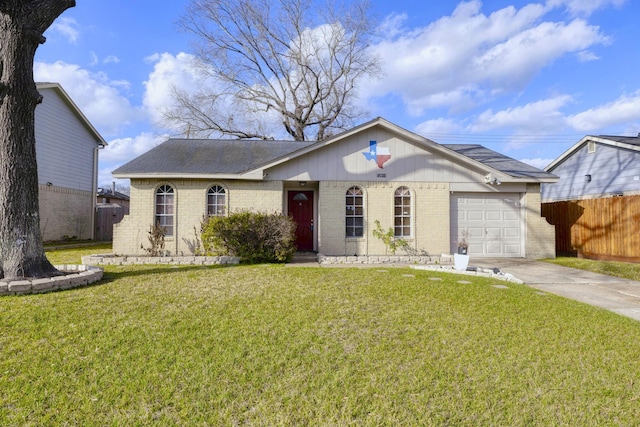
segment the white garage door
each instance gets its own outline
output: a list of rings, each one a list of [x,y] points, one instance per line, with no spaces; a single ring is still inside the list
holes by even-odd
[[[457,242],[463,234],[467,235],[466,239],[469,245],[469,255],[477,257],[523,257],[523,248],[522,214],[519,194],[506,193],[502,194],[460,194],[451,195],[451,224],[452,252],[457,252]]]

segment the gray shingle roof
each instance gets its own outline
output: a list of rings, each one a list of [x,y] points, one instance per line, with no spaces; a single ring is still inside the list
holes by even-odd
[[[247,140],[175,139],[170,139],[152,149],[115,170],[114,174],[194,174],[240,174],[285,156],[313,144],[315,142],[281,141]]]
[[[605,135],[598,135],[599,138],[606,139],[620,143],[622,143],[630,145],[640,146],[640,137],[621,136]]]
[[[460,154],[482,163],[508,175],[515,178],[534,178],[538,179],[551,178],[555,178],[555,175],[549,173],[489,149],[483,146],[475,144],[443,144],[441,145]]]

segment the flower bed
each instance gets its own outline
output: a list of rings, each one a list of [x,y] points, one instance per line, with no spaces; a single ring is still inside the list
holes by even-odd
[[[221,256],[168,256],[158,257],[136,256],[120,256],[112,254],[100,254],[81,257],[84,264],[99,265],[156,265],[160,264],[177,265],[237,265],[240,261],[239,257]]]
[[[65,274],[61,276],[46,278],[30,279],[26,278],[18,280],[6,281],[0,278],[0,296],[7,295],[17,295],[41,293],[75,288],[88,285],[101,280],[103,276],[103,269],[88,265],[55,265],[54,267]]]

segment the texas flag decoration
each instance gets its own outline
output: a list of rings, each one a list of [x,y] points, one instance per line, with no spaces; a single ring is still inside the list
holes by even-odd
[[[362,152],[367,160],[376,162],[378,168],[383,169],[383,166],[391,157],[390,151],[388,147],[377,147],[377,141],[370,141],[370,147],[368,152]]]

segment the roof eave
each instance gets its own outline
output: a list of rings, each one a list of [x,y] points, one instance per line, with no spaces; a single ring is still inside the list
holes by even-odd
[[[263,174],[214,174],[192,173],[140,173],[112,172],[112,177],[119,179],[179,179],[183,178],[192,179],[217,179],[221,180],[224,179],[247,180],[263,180]]]

